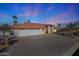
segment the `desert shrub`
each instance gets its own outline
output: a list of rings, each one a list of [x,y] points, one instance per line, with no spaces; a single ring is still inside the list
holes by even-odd
[[[73,33],[75,36],[79,36],[79,31],[77,31]]]

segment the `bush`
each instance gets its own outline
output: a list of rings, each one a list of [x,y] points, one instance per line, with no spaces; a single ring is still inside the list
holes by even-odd
[[[77,31],[73,33],[75,36],[79,36],[79,31]]]

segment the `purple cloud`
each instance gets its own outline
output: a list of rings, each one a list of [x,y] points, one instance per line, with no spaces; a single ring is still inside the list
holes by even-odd
[[[73,11],[75,11],[76,4],[74,5],[70,5],[70,6],[69,10],[66,11],[58,15],[57,15],[54,17],[50,16],[52,17],[49,17],[45,23],[49,23],[54,24],[62,23],[71,22],[71,19],[67,19],[66,21],[65,17],[71,16]],[[72,19],[75,20],[75,19],[76,18]],[[70,21],[69,22],[69,20],[70,20]]]
[[[0,13],[0,17],[5,17],[7,15]]]
[[[22,6],[23,13],[18,16],[38,16],[40,14],[40,10],[38,9],[34,9],[30,6],[24,6],[23,8]]]

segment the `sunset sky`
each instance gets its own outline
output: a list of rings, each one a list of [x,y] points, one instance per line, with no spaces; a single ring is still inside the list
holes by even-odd
[[[36,3],[32,3],[34,4],[28,3],[29,4],[25,3],[21,4],[23,3],[15,3],[11,4],[10,2],[10,4],[4,3],[5,4],[1,3],[0,4],[0,24],[6,23],[11,24],[13,24],[13,21],[12,16],[16,15],[18,17],[17,21],[19,22],[17,23],[22,23],[27,22],[28,18],[31,22],[35,23],[39,23],[52,24],[65,23],[79,21],[79,4],[75,3],[76,4],[67,4],[69,3],[65,4],[67,3],[63,4],[65,3],[61,4],[63,3],[57,4],[59,3],[55,4],[57,3],[47,3],[49,4],[43,3],[38,3],[40,4]]]

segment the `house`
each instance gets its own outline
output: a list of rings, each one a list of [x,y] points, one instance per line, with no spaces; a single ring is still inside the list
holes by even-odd
[[[30,23],[18,24],[19,23],[15,24],[12,26],[12,30],[13,30],[15,35],[18,36],[22,37],[25,36],[37,35],[46,34],[50,34],[57,31],[56,30],[55,28],[54,30],[54,25],[46,24],[33,23]]]

